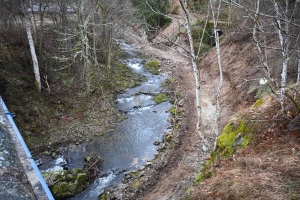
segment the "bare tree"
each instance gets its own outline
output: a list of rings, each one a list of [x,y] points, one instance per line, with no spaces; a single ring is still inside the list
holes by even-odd
[[[221,113],[220,102],[220,96],[223,84],[223,79],[222,64],[221,60],[220,41],[220,35],[221,31],[217,29],[218,22],[220,11],[221,4],[221,0],[210,0],[209,3],[212,15],[212,17],[214,25],[214,36],[216,45],[217,55],[218,64],[220,77],[219,82],[219,83],[216,94],[216,114],[217,120],[216,118],[217,127],[216,131],[217,131],[216,135],[218,136],[220,134],[219,125]]]
[[[180,0],[180,3],[185,15],[186,21],[185,27],[186,27],[188,39],[189,40],[190,52],[189,56],[190,56],[191,61],[194,74],[195,81],[196,87],[195,86],[196,101],[197,119],[196,130],[200,137],[203,142],[203,150],[206,151],[208,150],[209,144],[207,140],[204,136],[200,129],[201,125],[201,106],[200,97],[201,93],[200,82],[199,78],[200,74],[199,70],[197,66],[198,54],[199,53],[195,54],[194,46],[194,42],[192,36],[190,21],[190,16],[189,12],[187,8],[187,1],[185,0]]]
[[[121,3],[116,0],[111,1],[107,0],[93,0],[89,1],[81,0],[77,0],[67,6],[71,6],[74,13],[70,19],[65,19],[69,21],[68,25],[61,34],[64,37],[60,40],[65,44],[63,60],[68,61],[66,64],[71,65],[80,65],[79,71],[81,79],[85,82],[87,95],[91,92],[92,88],[91,82],[92,78],[92,72],[96,69],[102,68],[106,70],[108,76],[109,76],[113,59],[112,60],[113,52],[112,48],[114,42],[113,38],[118,28],[117,22],[126,14],[126,3]]]
[[[297,108],[299,107],[296,99],[291,95],[289,90],[287,87],[287,83],[293,81],[288,79],[288,73],[291,68],[296,68],[293,63],[289,63],[290,57],[297,57],[298,47],[297,48],[298,39],[298,35],[300,28],[300,18],[298,9],[300,2],[299,0],[292,2],[288,0],[282,1],[272,0],[264,1],[258,0],[255,2],[251,2],[246,0],[242,1],[231,0],[233,1],[222,0],[227,4],[234,6],[245,11],[254,22],[253,28],[253,39],[256,45],[258,53],[258,57],[261,62],[270,86],[274,93],[279,89],[279,98],[281,105],[281,111],[285,110],[286,97],[292,101]],[[274,52],[272,53],[280,52],[281,56],[280,59],[272,60],[272,66],[271,68],[266,56],[267,52]],[[278,39],[277,42],[270,43],[270,36],[276,34]],[[279,76],[278,69],[274,65],[274,63],[280,63],[281,67],[280,79]]]
[[[28,14],[28,8],[25,2],[25,1],[22,2],[23,18],[24,18],[27,35],[28,41],[30,48],[31,55],[32,59],[34,72],[35,76],[35,86],[37,91],[40,92],[41,92],[41,80],[40,75],[38,62],[36,53],[33,39],[32,34],[30,22]]]

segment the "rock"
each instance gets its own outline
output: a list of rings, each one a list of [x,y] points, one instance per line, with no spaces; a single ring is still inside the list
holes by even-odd
[[[80,169],[74,169],[70,170],[64,170],[53,172],[47,172],[43,173],[43,176],[53,195],[57,200],[70,198],[80,193],[85,189],[86,189],[89,184],[87,174],[85,173]]]
[[[182,99],[178,102],[178,106],[182,107],[184,104],[184,100]]]
[[[241,146],[244,140],[241,134],[239,133],[238,133],[233,142],[232,146],[233,148],[237,148],[237,147]]]
[[[107,177],[109,175],[105,172],[103,172],[100,177],[100,178]]]

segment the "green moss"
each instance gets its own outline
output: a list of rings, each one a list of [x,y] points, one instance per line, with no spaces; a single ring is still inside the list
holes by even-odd
[[[172,115],[176,115],[176,110],[177,110],[175,106],[174,106],[170,108],[169,111]]]
[[[80,169],[74,169],[70,170],[64,170],[56,172],[43,173],[44,178],[50,189],[56,200],[57,199],[64,199],[72,197],[82,192],[88,185],[88,178],[86,173],[85,173]]]
[[[80,173],[78,174],[77,174],[76,178],[78,182],[78,183],[82,185],[82,184],[86,184],[87,180],[87,174],[85,173]]]
[[[249,143],[251,139],[251,128],[247,126],[245,122],[242,119],[237,126],[232,122],[228,123],[224,128],[222,134],[218,137],[217,142],[216,149],[211,153],[210,158],[209,160],[205,162],[202,166],[201,172],[195,179],[195,184],[199,184],[202,180],[216,176],[215,175],[215,171],[212,165],[217,162],[218,158],[221,157],[228,157],[232,155],[238,149],[246,147]]]
[[[204,163],[203,162],[201,173],[197,176],[196,176],[195,180],[195,184],[197,185],[203,180],[209,178],[214,177],[216,173],[215,172],[215,171],[212,166],[212,164],[214,164],[217,160],[217,155],[216,151],[213,151],[210,156],[210,159],[208,160]]]
[[[238,148],[242,148],[248,145],[248,144],[251,139],[251,129],[245,125],[247,124],[243,121],[242,120],[236,128],[232,122],[231,122],[227,124],[223,130],[222,134],[218,137],[217,142],[217,148],[216,146],[217,155],[219,155],[222,157],[228,157],[234,153]]]
[[[216,162],[217,158],[216,151],[213,151],[210,156],[210,160],[212,164]]]
[[[173,116],[180,115],[184,114],[184,110],[185,112],[184,108],[180,107],[179,109],[177,106],[172,106],[169,110],[169,111]]]
[[[161,66],[160,62],[156,60],[151,60],[153,61],[150,61],[145,64],[144,63],[144,68],[148,70],[152,73],[154,74],[158,74],[158,70],[159,70]]]
[[[68,188],[67,189],[67,184],[65,183],[60,183],[58,184],[53,186],[51,192],[52,190],[53,195],[57,198],[61,198],[66,197],[65,193],[67,192]]]
[[[153,97],[153,101],[157,104],[164,102],[168,100],[168,98],[167,94],[161,93],[163,94],[159,94]]]
[[[109,196],[110,195],[106,192],[102,194],[98,197],[98,200],[107,200]]]
[[[260,106],[264,103],[264,101],[261,97],[261,99],[258,99],[253,106],[253,108],[256,108]]]
[[[202,172],[196,177],[195,182],[196,185],[199,185],[200,182],[206,179],[214,177],[216,174],[213,168],[211,166],[207,171],[203,172]]]

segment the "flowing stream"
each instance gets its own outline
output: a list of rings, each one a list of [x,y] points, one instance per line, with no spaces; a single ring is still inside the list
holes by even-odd
[[[169,114],[168,110],[172,107],[169,102],[164,102],[157,105],[152,99],[153,96],[161,92],[161,84],[165,79],[167,75],[154,75],[143,69],[142,63],[143,59],[136,57],[131,46],[121,42],[122,48],[130,54],[131,58],[123,60],[133,71],[146,77],[148,80],[138,87],[128,89],[117,97],[118,108],[125,113],[127,118],[119,124],[114,132],[105,134],[97,138],[93,141],[87,142],[80,145],[69,147],[65,154],[54,161],[51,169],[57,169],[60,165],[65,164],[70,169],[83,167],[84,163],[84,156],[94,154],[100,156],[104,161],[101,167],[101,178],[96,179],[83,193],[71,199],[74,200],[88,199],[90,200],[97,199],[98,195],[102,193],[105,188],[113,187],[117,184],[121,183],[124,177],[124,172],[130,170],[135,170],[140,167],[153,158],[157,151],[157,147],[153,143],[161,141],[164,134],[170,131],[171,124],[168,121]]]

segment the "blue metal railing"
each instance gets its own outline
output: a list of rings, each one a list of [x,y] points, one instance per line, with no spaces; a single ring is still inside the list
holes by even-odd
[[[0,103],[2,106],[3,110],[4,110],[7,117],[15,132],[20,143],[25,152],[28,159],[29,159],[30,163],[34,170],[45,192],[49,200],[54,200],[54,198],[49,188],[44,179],[31,154],[24,140],[15,123],[13,119],[13,114],[9,112],[1,96],[0,97]]]

